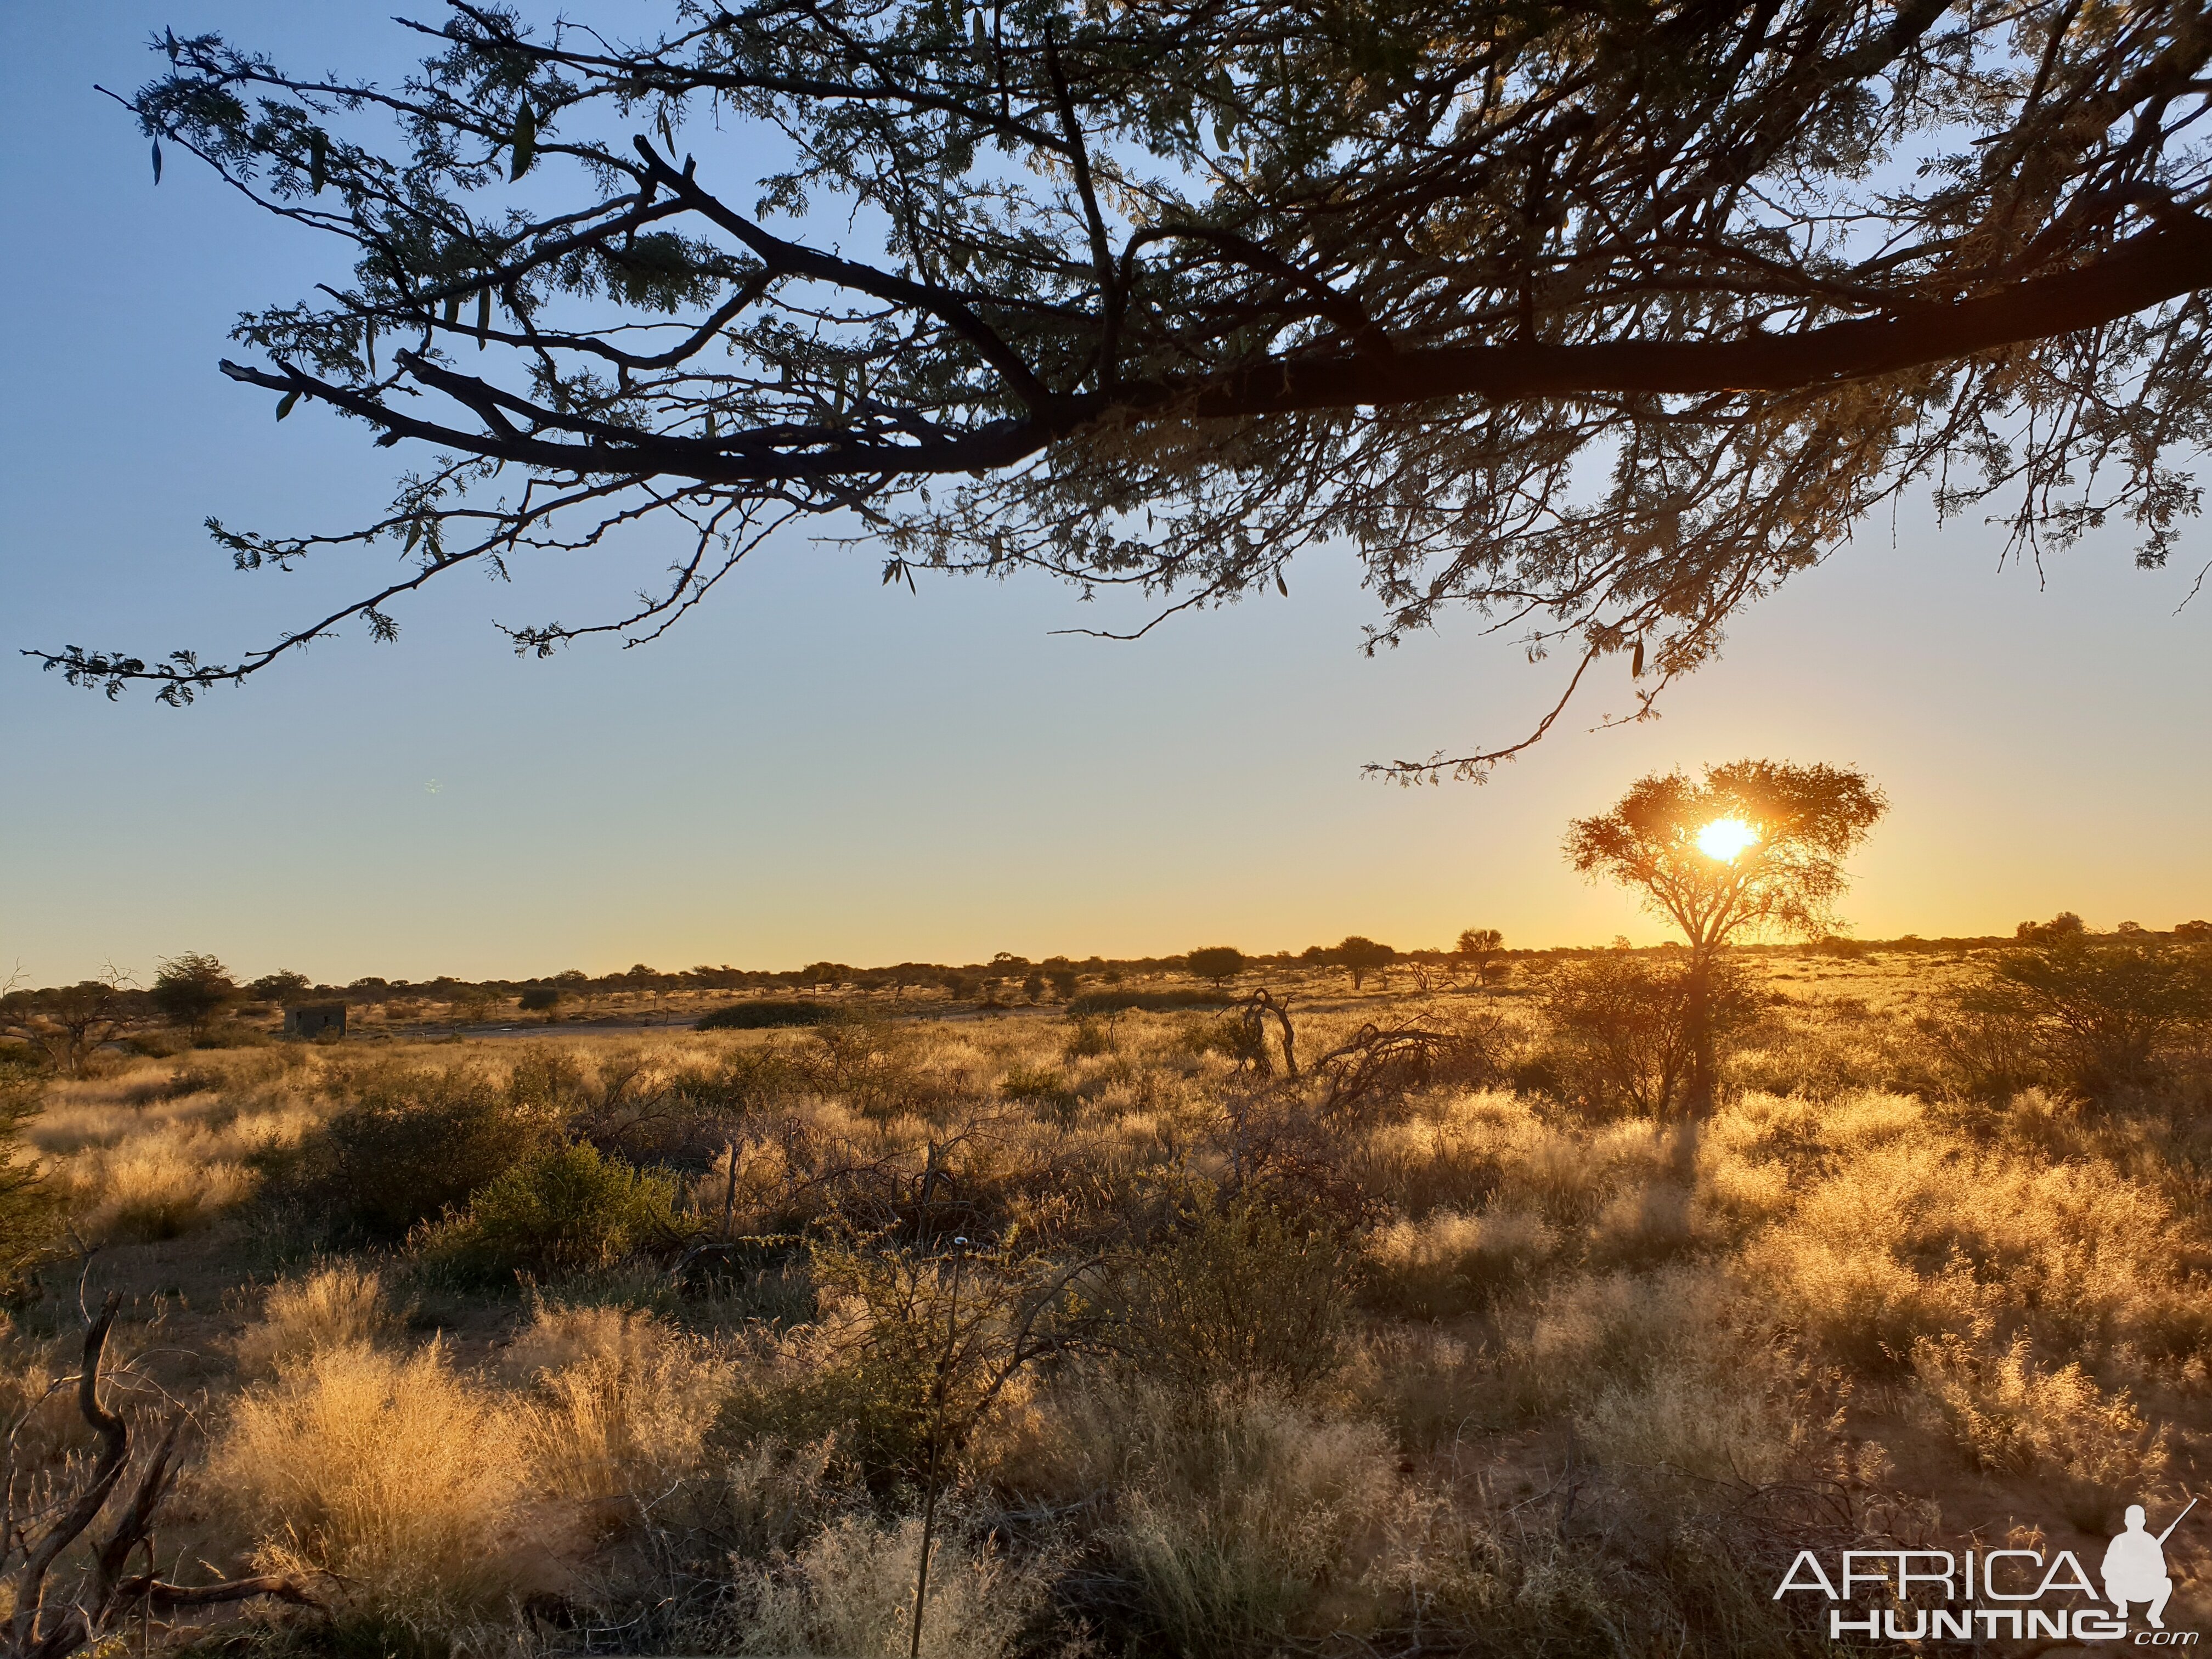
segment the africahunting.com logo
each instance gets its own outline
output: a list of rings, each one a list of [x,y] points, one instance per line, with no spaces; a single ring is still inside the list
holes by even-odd
[[[1775,1599],[1809,1593],[1844,1605],[1829,1608],[1828,1636],[1902,1641],[2025,1639],[2121,1641],[2148,1647],[2193,1647],[2201,1632],[2166,1628],[2164,1615],[2174,1588],[2163,1556],[2166,1541],[2197,1501],[2193,1498],[2162,1531],[2152,1534],[2142,1504],[2127,1508],[2124,1528],[2106,1547],[2095,1583],[2075,1552],[2007,1547],[1953,1552],[1930,1549],[1845,1550],[1829,1565],[1812,1549],[1801,1550],[1773,1594]],[[1863,1600],[1883,1599],[1891,1605],[1852,1605]],[[2140,1611],[2142,1628],[2131,1623],[2131,1610]]]

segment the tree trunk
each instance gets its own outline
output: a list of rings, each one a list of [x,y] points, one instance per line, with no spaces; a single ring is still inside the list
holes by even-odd
[[[1711,997],[1711,957],[1707,951],[1693,953],[1686,988],[1685,1037],[1688,1053],[1688,1072],[1685,1096],[1686,1114],[1693,1119],[1710,1115],[1714,1107],[1717,1083]]]

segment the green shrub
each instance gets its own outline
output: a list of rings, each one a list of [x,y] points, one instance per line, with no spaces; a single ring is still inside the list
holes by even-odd
[[[0,1297],[13,1296],[24,1286],[33,1271],[53,1252],[59,1238],[63,1218],[62,1198],[41,1176],[34,1160],[26,1156],[19,1140],[23,1126],[40,1109],[43,1088],[29,1067],[0,1065]]]
[[[457,1205],[544,1145],[553,1132],[548,1115],[505,1097],[482,1073],[464,1066],[438,1071],[385,1068],[355,1074],[348,1082],[354,1103],[331,1121],[319,1145],[306,1149],[309,1196],[325,1200],[335,1216],[372,1236],[395,1237]]]
[[[820,1026],[841,1018],[841,1011],[833,1004],[790,1000],[763,1000],[732,1005],[709,1012],[696,1023],[696,1030],[735,1030]]]
[[[548,1146],[518,1162],[475,1194],[466,1213],[428,1236],[424,1254],[489,1277],[522,1271],[543,1278],[605,1269],[641,1248],[677,1241],[685,1230],[675,1210],[675,1182],[665,1174],[637,1169],[585,1143]]]
[[[1063,1048],[1063,1057],[1069,1060],[1104,1056],[1117,1052],[1115,1034],[1109,1024],[1094,1018],[1079,1019]]]
[[[519,1007],[525,1012],[547,1012],[556,1006],[561,1000],[561,993],[556,987],[529,987],[521,992],[519,998]]]
[[[2061,1080],[2093,1097],[2155,1082],[2166,1073],[2185,1038],[2212,1024],[2212,951],[2200,946],[2170,945],[2141,936],[2095,938],[2078,932],[2041,933],[2028,947],[2002,953],[1989,978],[1961,999],[1967,1012],[2018,1032]]]
[[[1062,1073],[1051,1067],[1019,1067],[1008,1073],[999,1085],[1000,1095],[1006,1099],[1028,1103],[1063,1120],[1074,1112],[1079,1099]]]
[[[1195,1390],[1273,1383],[1299,1388],[1330,1373],[1341,1361],[1352,1288],[1353,1254],[1341,1240],[1249,1193],[1223,1204],[1202,1192],[1150,1248],[1132,1249],[1114,1263],[1106,1299],[1118,1331],[1116,1345],[1146,1372]]]

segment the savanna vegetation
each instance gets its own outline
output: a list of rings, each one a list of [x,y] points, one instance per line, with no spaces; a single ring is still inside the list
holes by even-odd
[[[2099,1550],[2130,1501],[2170,1516],[2212,1460],[2212,945],[2186,933],[2093,932],[2062,920],[1978,949],[1720,949],[1702,968],[1713,1103],[1690,1110],[1685,949],[1510,956],[1479,937],[1457,980],[1243,959],[1233,981],[1162,975],[1190,1006],[891,1005],[857,988],[822,996],[820,1023],[609,1035],[572,1025],[520,1039],[255,1042],[146,1054],[106,1042],[71,1066],[19,1044],[9,1097],[18,1149],[0,1197],[16,1295],[5,1345],[15,1650],[47,1634],[237,1653],[703,1652],[975,1656],[1774,1653],[1832,1649],[1806,1601],[1771,1595],[1796,1549],[1970,1536]],[[86,1321],[112,1291],[101,1397],[128,1434],[106,1513],[29,1577],[27,1555],[110,1460],[78,1403]],[[2185,1526],[2167,1545],[2179,1626],[2209,1610],[2203,1540]]]

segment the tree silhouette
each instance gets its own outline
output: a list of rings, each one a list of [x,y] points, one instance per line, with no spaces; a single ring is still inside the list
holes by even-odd
[[[155,1006],[173,1023],[188,1027],[196,1034],[204,1033],[215,1019],[240,1000],[241,994],[220,960],[204,952],[190,952],[161,963],[149,995]]]
[[[1196,976],[1210,980],[1218,987],[1243,970],[1247,962],[1241,951],[1236,947],[1220,946],[1195,949],[1188,952],[1186,959],[1188,971]]]
[[[1328,952],[1330,960],[1350,973],[1354,989],[1360,988],[1368,973],[1386,974],[1389,964],[1397,957],[1394,948],[1364,937],[1356,935],[1346,937]]]
[[[1504,943],[1502,931],[1493,928],[1468,928],[1462,931],[1455,943],[1455,954],[1473,970],[1479,983],[1487,980],[1492,964],[1502,952]]]
[[[453,0],[417,72],[400,82],[296,75],[216,34],[162,38],[163,72],[124,101],[162,150],[191,152],[264,210],[334,240],[352,270],[241,319],[234,380],[362,424],[380,444],[421,447],[386,513],[325,533],[211,529],[248,568],[389,543],[411,567],[263,647],[224,662],[68,647],[32,653],[97,688],[149,680],[172,702],[251,674],[345,623],[392,638],[394,600],[460,565],[507,567],[663,518],[686,538],[671,579],[624,617],[510,625],[516,649],[542,653],[587,634],[659,635],[782,524],[834,514],[881,556],[886,584],[926,569],[1050,572],[1084,588],[1136,587],[1170,611],[1280,587],[1300,548],[1348,538],[1383,604],[1370,649],[1468,606],[1565,659],[1566,696],[1613,653],[1633,670],[1633,713],[1717,651],[1728,615],[1834,548],[1868,510],[1930,477],[1948,512],[2007,491],[2017,542],[2062,544],[2117,514],[2137,523],[2144,562],[2163,562],[2196,492],[2165,457],[2192,454],[2212,398],[2201,289],[2212,276],[2207,78],[2212,31],[2186,0],[2084,9],[2075,0],[1602,9],[1516,0],[1416,0],[1352,15],[1300,0],[1181,0],[1104,9],[1062,0],[848,0],[669,8],[662,35],[617,9],[626,44],[574,20],[532,32],[504,9]],[[1558,707],[1523,740],[1389,764],[1403,778],[1477,774],[1549,728]]]
[[[1710,1111],[1715,1091],[1711,989],[1713,959],[1729,941],[1766,929],[1815,938],[1838,925],[1832,908],[1847,884],[1841,860],[1865,838],[1887,807],[1883,794],[1859,773],[1847,769],[1747,760],[1706,769],[1701,782],[1678,772],[1645,776],[1604,815],[1572,821],[1565,843],[1566,856],[1579,874],[1611,878],[1639,893],[1646,908],[1680,927],[1690,946],[1685,1015],[1691,1053],[1686,1097],[1692,1112]]]

